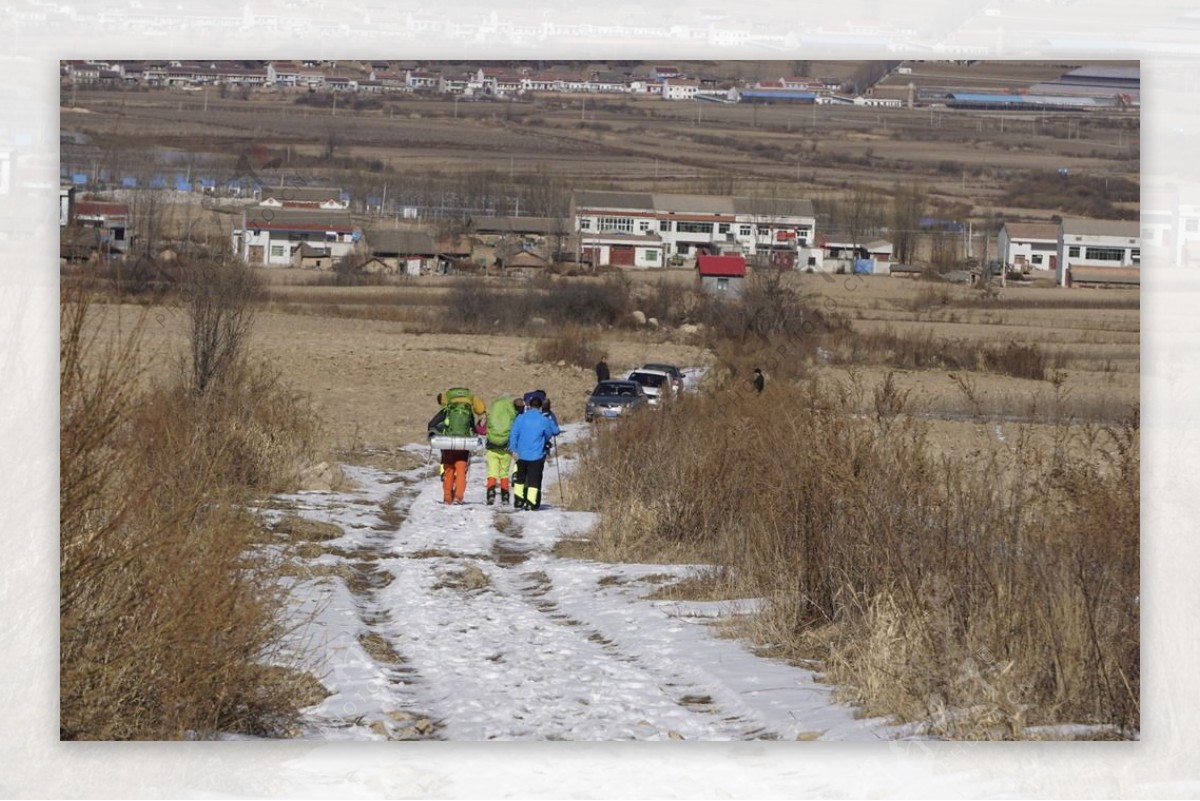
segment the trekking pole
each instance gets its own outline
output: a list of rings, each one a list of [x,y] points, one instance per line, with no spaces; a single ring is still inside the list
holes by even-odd
[[[555,443],[554,448],[554,454],[557,482],[560,489],[560,503],[565,509],[565,494],[561,477],[561,471],[559,461],[557,447]]]

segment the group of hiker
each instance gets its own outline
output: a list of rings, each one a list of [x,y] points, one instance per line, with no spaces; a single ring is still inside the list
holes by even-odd
[[[457,387],[437,395],[439,410],[427,426],[431,443],[446,441],[452,446],[440,449],[444,504],[460,504],[464,502],[470,453],[469,441],[479,437],[485,437],[487,470],[486,499],[487,505],[494,505],[498,489],[501,503],[507,505],[511,494],[514,510],[535,511],[541,507],[541,487],[545,462],[561,429],[544,390],[534,390],[516,398],[505,395],[496,398],[490,406],[466,388]],[[435,437],[451,439],[435,441]]]

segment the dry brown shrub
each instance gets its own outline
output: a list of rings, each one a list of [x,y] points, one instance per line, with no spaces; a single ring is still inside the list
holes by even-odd
[[[1108,724],[1127,734],[1139,726],[1137,422],[1091,431],[1083,448],[1068,445],[1084,433],[1061,424],[1056,448],[1039,450],[1025,436],[974,457],[934,459],[924,426],[909,415],[910,400],[894,388],[876,391],[874,417],[847,414],[847,399],[856,390],[775,384],[760,396],[732,387],[631,417],[597,432],[573,483],[574,502],[602,513],[592,538],[597,552],[620,558],[706,559],[738,579],[738,593],[769,599],[758,625],[791,656],[810,656],[814,632],[824,632],[822,653],[831,678],[868,708],[928,722],[934,731],[954,737],[1018,737],[1027,723],[1086,722]]]
[[[930,330],[898,333],[889,327],[882,330],[842,337],[838,348],[834,352],[836,362],[857,365],[885,365],[901,369],[936,369],[981,371],[1035,380],[1049,380],[1051,368],[1060,368],[1065,362],[1065,353],[1051,354],[1037,344],[1029,343],[982,344],[965,339],[936,338]]]
[[[580,326],[572,325],[563,325],[552,335],[536,339],[527,350],[526,361],[548,363],[563,363],[584,368],[591,368],[598,362],[604,351],[594,331]]]
[[[63,293],[60,360],[60,736],[65,739],[177,739],[232,732],[266,735],[286,733],[293,719],[301,676],[272,665],[282,632],[279,615],[284,598],[279,578],[281,551],[258,546],[265,538],[261,521],[241,506],[249,489],[276,489],[311,431],[302,411],[282,389],[243,367],[228,368],[203,396],[181,388],[138,389],[139,327],[111,342],[91,340],[84,334],[90,309],[86,294]]]

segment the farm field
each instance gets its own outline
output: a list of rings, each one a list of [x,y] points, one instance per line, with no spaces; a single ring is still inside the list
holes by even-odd
[[[88,146],[64,146],[64,158],[132,172],[171,168],[224,177],[246,168],[246,155],[256,148],[281,164],[262,173],[265,181],[288,175],[347,189],[357,198],[385,193],[398,198],[414,183],[478,173],[500,182],[541,175],[561,177],[572,188],[804,197],[818,202],[836,199],[851,182],[886,190],[914,181],[929,193],[932,214],[960,219],[1006,213],[1017,219],[1044,220],[1061,211],[1033,194],[1018,201],[1005,194],[1019,178],[1064,170],[1079,178],[1138,183],[1140,135],[1137,111],[1000,113],[930,108],[881,109],[843,106],[799,106],[678,102],[626,95],[538,95],[529,99],[477,101],[408,97],[332,100],[288,92],[253,92],[244,99],[207,92],[123,92],[84,90],[63,101],[62,129],[90,137]],[[985,62],[967,67],[940,63],[907,75],[888,76],[881,86],[910,81],[915,85],[1026,85],[1062,74],[1061,66],[1023,62]],[[843,62],[815,62],[814,71],[847,77],[851,69]],[[519,208],[495,208],[497,214],[519,213]],[[1136,203],[1117,204],[1117,209],[1136,210]],[[707,69],[732,69],[718,63]]]
[[[365,449],[390,453],[423,439],[426,420],[436,411],[433,397],[449,383],[464,383],[486,397],[543,387],[556,401],[555,410],[566,423],[582,419],[583,399],[595,382],[591,370],[572,365],[539,363],[531,352],[540,335],[535,329],[483,335],[429,332],[427,313],[437,314],[448,286],[321,287],[299,283],[312,273],[288,270],[271,273],[267,300],[259,310],[251,342],[254,351],[281,371],[285,379],[314,402],[325,423],[324,448],[330,454]],[[1138,403],[1140,319],[1136,291],[1008,288],[989,300],[969,287],[882,277],[796,275],[796,284],[815,307],[843,315],[855,332],[891,331],[967,342],[979,346],[1008,343],[1036,345],[1061,359],[1061,390],[1077,417],[1110,423]],[[1052,382],[952,369],[893,369],[877,364],[844,365],[815,363],[812,368],[825,377],[861,383],[865,395],[890,372],[915,403],[937,414],[948,448],[977,436],[978,419],[1027,420],[1031,404],[1048,411],[1056,392]],[[693,367],[712,367],[713,357],[694,336],[670,329],[657,331],[611,328],[594,330],[594,339],[608,354],[614,374],[653,360]],[[171,309],[151,309],[146,354],[158,375],[167,375],[184,345],[184,315]],[[109,332],[141,313],[141,307],[127,305],[103,316]],[[949,374],[965,376],[975,397],[969,400]],[[667,278],[686,286],[691,274],[675,270]]]

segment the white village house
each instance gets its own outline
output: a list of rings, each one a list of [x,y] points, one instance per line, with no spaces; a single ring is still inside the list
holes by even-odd
[[[260,205],[264,207],[279,208],[302,208],[332,210],[348,209],[349,201],[338,187],[279,186],[279,187],[264,187],[262,191]]]
[[[313,249],[327,251],[330,259],[335,262],[350,253],[361,234],[353,227],[348,210],[331,210],[258,207],[243,212],[241,222],[235,223],[231,236],[231,250],[252,266],[289,267],[294,263],[297,249],[306,244]]]
[[[1071,286],[1086,283],[1138,285],[1140,281],[1141,242],[1139,221],[1078,219],[1064,219],[1061,225],[1058,247],[1058,268],[1057,279],[1060,286]]]
[[[632,240],[623,243],[610,238],[614,235],[657,237],[667,262],[673,257],[691,258],[701,253],[733,253],[750,256],[784,269],[820,261],[813,253],[816,220],[811,201],[799,199],[739,197],[583,190],[572,195],[572,219],[582,249],[596,248],[600,264],[635,264],[636,255],[626,249],[636,246]],[[644,248],[653,247],[654,239],[639,240]],[[603,248],[607,245],[610,249],[607,262]]]
[[[656,268],[664,266],[663,241],[657,233],[638,234],[615,232],[589,234],[580,241],[581,260],[596,265],[608,265],[641,268]]]
[[[1031,223],[1005,222],[998,235],[1000,257],[1003,263],[1008,269],[1024,273],[1031,270],[1052,271],[1057,272],[1060,225],[1056,223]]]

